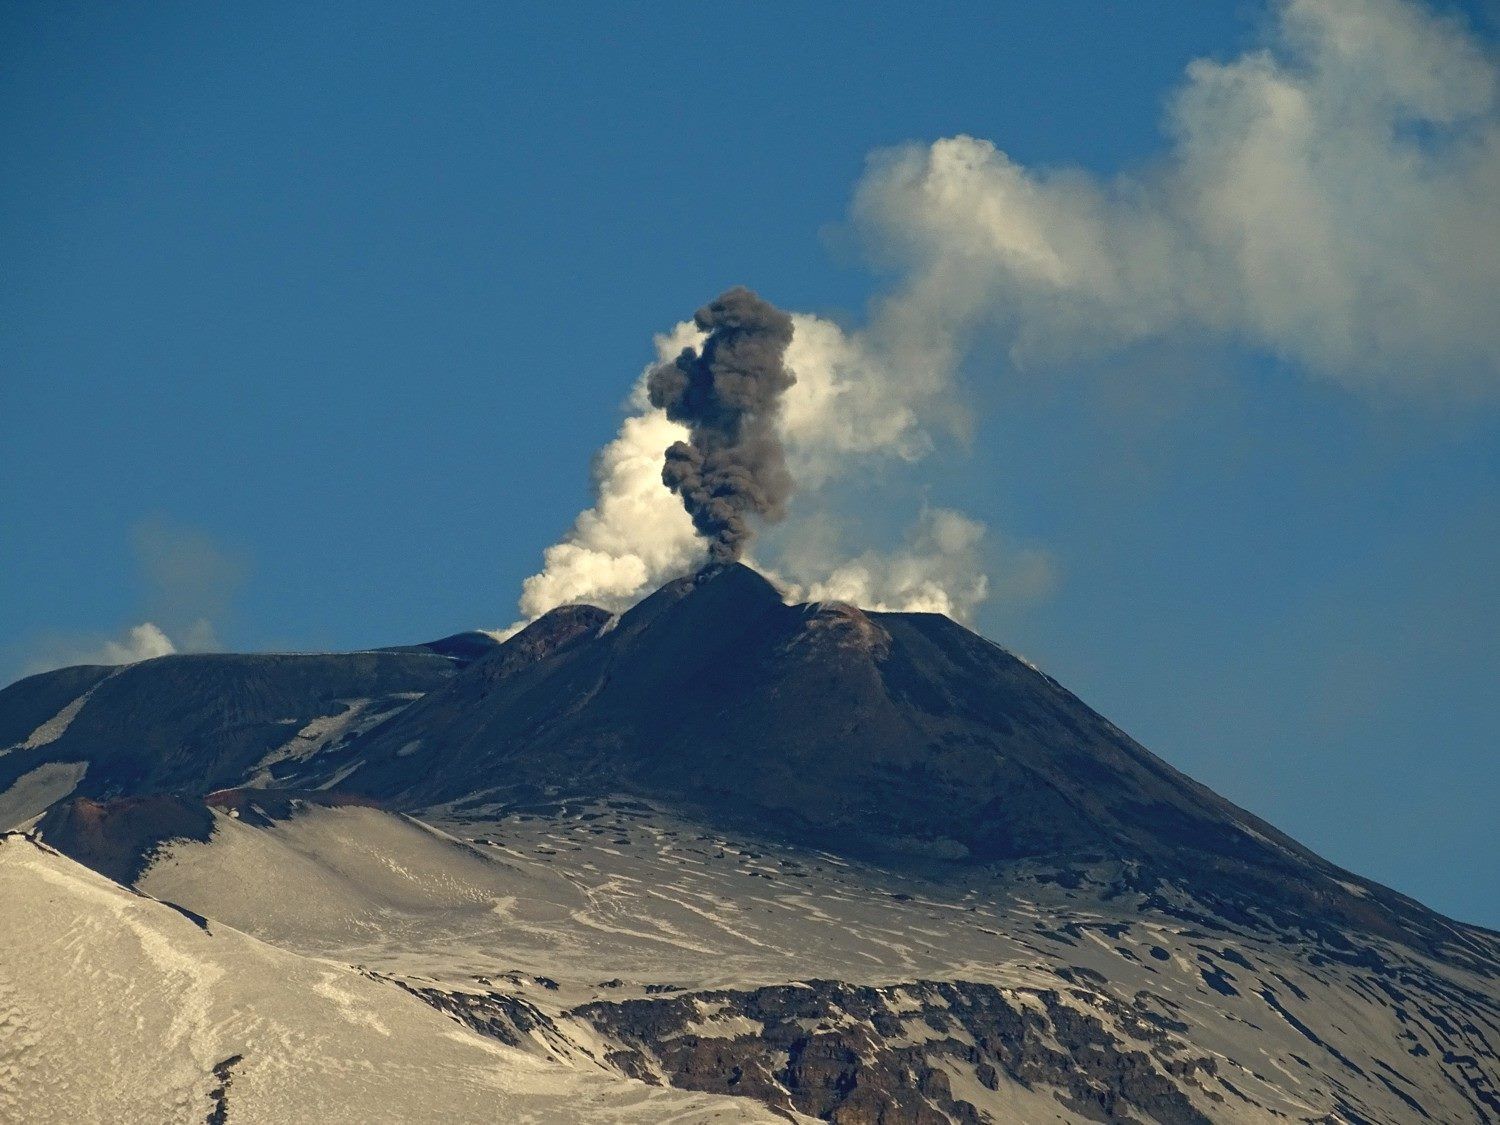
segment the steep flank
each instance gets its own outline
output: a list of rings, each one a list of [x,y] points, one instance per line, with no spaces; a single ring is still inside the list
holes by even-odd
[[[28,772],[48,762],[86,762],[88,767],[78,795],[104,797],[161,792],[196,794],[247,782],[267,756],[285,745],[298,752],[297,737],[313,720],[345,716],[357,702],[363,715],[391,713],[456,675],[454,661],[432,653],[363,652],[348,654],[292,655],[203,654],[168,656],[118,669],[73,669],[21,682],[0,695],[0,728],[27,733],[91,689],[87,701],[71,715],[60,734],[40,745],[19,746],[0,756],[0,793]]]
[[[763,576],[733,563],[674,580],[618,618],[592,606],[562,606],[500,645],[461,636],[406,650],[315,656],[173,656],[112,670],[66,670],[0,692],[0,725],[23,740],[0,756],[0,794],[38,767],[67,764],[67,776],[40,800],[55,800],[76,781],[75,795],[95,799],[163,792],[197,796],[232,787],[354,791],[404,811],[444,804],[465,808],[617,794],[649,798],[715,824],[940,872],[1025,860],[1046,860],[1066,879],[1091,866],[1112,868],[1120,888],[1170,898],[1175,886],[1221,914],[1250,922],[1361,928],[1448,957],[1463,956],[1468,932],[1393,892],[1344,872],[1158,759],[1047,676],[990,642],[939,614],[871,613],[838,603],[787,606]]]
[[[76,799],[54,806],[38,822],[35,833],[50,847],[117,882],[129,885],[145,870],[160,847],[172,840],[208,841],[215,827],[210,809],[200,801],[169,795],[152,795],[100,803],[86,799]]]
[[[0,756],[9,749],[23,743],[39,728],[117,669],[110,666],[76,666],[42,673],[20,680],[0,690]]]
[[[1046,856],[1067,864],[1113,863],[1140,889],[1176,882],[1231,912],[1329,920],[1435,946],[1454,937],[1446,923],[1399,895],[1356,879],[1162,762],[1044,674],[939,614],[865,613],[839,603],[788,607],[762,576],[733,564],[674,581],[601,631],[602,612],[576,606],[550,615],[386,725],[355,742],[349,755],[363,762],[342,784],[409,808],[460,801],[530,800],[547,793],[632,793],[675,804],[723,824],[777,833],[831,850],[884,857],[887,862],[972,865]]]

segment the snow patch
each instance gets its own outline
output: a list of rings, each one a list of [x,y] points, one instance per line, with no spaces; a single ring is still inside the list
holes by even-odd
[[[87,770],[87,762],[51,762],[42,765],[20,776],[10,787],[0,794],[0,830],[13,828],[45,811],[48,807],[72,793],[83,778]]]
[[[57,741],[66,731],[93,693],[92,688],[67,705],[57,714],[34,730],[18,748],[27,750],[39,748]]]
[[[366,733],[423,697],[421,692],[403,692],[375,699],[371,698],[352,698],[335,700],[345,709],[336,713],[318,716],[305,723],[292,738],[267,754],[257,763],[256,772],[248,784],[252,786],[275,785],[271,767],[284,762],[303,762]],[[298,720],[281,720],[287,724]]]
[[[53,743],[62,737],[82,709],[100,685],[95,685],[65,706],[55,715],[39,726],[22,742],[12,746],[0,749],[0,757],[17,750],[33,750]]]

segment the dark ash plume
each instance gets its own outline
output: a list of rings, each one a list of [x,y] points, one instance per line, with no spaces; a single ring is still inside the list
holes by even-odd
[[[793,485],[775,425],[782,395],[796,380],[782,361],[793,334],[792,317],[745,288],[734,287],[694,314],[695,324],[709,334],[699,350],[687,348],[673,361],[654,368],[647,379],[650,402],[690,429],[690,441],[674,443],[666,452],[662,481],[681,497],[697,531],[709,540],[710,557],[719,562],[737,560],[754,534],[750,519],[779,520]]]

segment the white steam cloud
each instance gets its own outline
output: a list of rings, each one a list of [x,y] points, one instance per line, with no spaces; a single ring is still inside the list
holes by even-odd
[[[182,649],[157,624],[147,621],[129,628],[117,637],[90,635],[46,638],[34,646],[31,654],[22,665],[21,675],[31,675],[58,668],[79,665],[125,665],[176,653]]]
[[[519,607],[525,619],[509,631],[557,606],[585,602],[616,610],[626,608],[652,587],[689,569],[705,551],[681,502],[661,481],[664,450],[687,435],[686,428],[669,420],[664,411],[650,406],[643,370],[628,401],[632,414],[625,419],[616,437],[597,454],[593,468],[595,503],[579,515],[567,536],[544,552],[542,571],[525,580]],[[658,360],[671,359],[700,338],[690,321],[655,339]]]
[[[70,665],[123,665],[181,652],[207,652],[222,649],[214,622],[225,618],[247,570],[243,562],[199,532],[152,517],[137,524],[132,531],[132,553],[145,590],[145,602],[137,611],[150,618],[114,637],[101,633],[55,634],[32,640],[19,663],[25,676]]]
[[[543,570],[525,580],[519,607],[524,619],[498,635],[504,636],[557,605],[586,602],[617,610],[625,608],[658,585],[704,561],[705,549],[680,501],[662,483],[663,451],[686,432],[648,402],[643,372],[629,399],[630,412],[616,436],[594,459],[595,504],[580,514],[565,537],[544,552]],[[947,372],[907,348],[908,364],[901,366],[867,334],[847,333],[830,321],[808,314],[794,314],[794,336],[785,358],[798,381],[784,393],[779,430],[799,492],[793,503],[809,509],[808,499],[824,485],[876,459],[916,462],[933,448],[924,422],[925,409],[947,384]],[[909,576],[919,557],[907,550],[883,563],[873,550],[838,562],[840,588],[853,589],[858,567],[868,574],[866,589],[886,608],[921,610],[942,604],[963,617],[985,596],[988,580],[977,570],[983,526],[956,513],[942,513],[976,530],[962,550],[927,547],[930,559],[943,561],[921,585]],[[805,551],[794,564],[782,567],[789,596],[826,588]],[[654,338],[658,362],[669,360],[702,337],[690,321]],[[774,573],[784,560],[755,563]],[[839,597],[833,593],[807,593],[811,597]],[[905,370],[926,376],[902,377]],[[912,533],[931,539],[932,531]]]
[[[784,398],[781,433],[798,487],[782,553],[757,563],[782,576],[791,595],[967,616],[987,597],[1021,602],[1045,596],[1055,578],[1046,553],[1005,544],[959,512],[929,509],[896,550],[837,553],[819,530],[819,490],[884,462],[916,462],[933,449],[936,435],[966,428],[952,387],[975,334],[999,332],[1015,367],[1029,368],[1163,338],[1246,344],[1352,386],[1458,396],[1500,391],[1500,72],[1492,53],[1456,21],[1404,0],[1286,0],[1273,6],[1264,44],[1228,62],[1196,60],[1168,107],[1169,146],[1145,171],[1105,181],[1083,170],[1026,168],[988,141],[962,136],[875,153],[855,195],[852,216],[874,254],[903,278],[857,331],[800,313],[786,360],[798,379]],[[526,583],[520,609],[528,620],[559,604],[584,600],[619,609],[703,557],[681,504],[660,482],[662,451],[682,432],[649,406],[638,385],[632,415],[595,463],[596,501]],[[664,359],[697,339],[687,323],[656,342]]]
[[[1401,0],[1290,0],[1277,6],[1268,45],[1229,62],[1195,61],[1169,109],[1170,148],[1147,174],[1103,182],[1083,171],[1028,170],[987,141],[961,136],[876,154],[856,197],[854,216],[879,252],[897,261],[908,279],[893,302],[911,321],[944,315],[961,332],[992,323],[1010,335],[1012,360],[1027,365],[1175,334],[1200,334],[1247,343],[1349,383],[1459,391],[1494,390],[1500,376],[1500,319],[1493,314],[1500,281],[1500,88],[1495,61],[1459,24]]]
[[[161,656],[175,654],[178,650],[176,644],[155,624],[147,622],[131,627],[122,639],[106,641],[96,649],[82,653],[68,663],[114,665],[129,664]]]
[[[1048,553],[1040,549],[990,543],[988,552],[980,553],[988,532],[983,524],[951,509],[926,508],[907,532],[905,545],[892,551],[867,551],[853,558],[841,558],[835,545],[839,537],[832,526],[813,524],[785,553],[781,571],[775,576],[793,600],[842,601],[872,610],[940,613],[960,621],[969,621],[977,607],[992,596],[992,580],[1002,600],[1020,604],[1046,597],[1056,585],[1056,566]]]

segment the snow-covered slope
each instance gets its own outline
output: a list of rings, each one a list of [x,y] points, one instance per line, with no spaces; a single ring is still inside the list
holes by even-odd
[[[0,1116],[215,1120],[532,1120],[665,1120],[776,1113],[857,1125],[1054,1121],[1379,1123],[1500,1121],[1500,935],[1460,923],[1340,868],[1176,771],[1026,662],[939,615],[867,613],[843,604],[789,606],[752,570],[727,565],[675,580],[619,618],[585,605],[557,609],[503,643],[469,635],[400,650],[317,656],[182,656],[114,669],[65,669],[0,690],[0,821],[32,818],[43,843],[149,897],[116,888],[19,836],[6,843],[1,895]],[[205,931],[164,901],[208,918]]]
[[[122,888],[24,836],[8,833],[0,844],[0,1122],[329,1122],[676,1122],[776,1120],[754,1103],[622,1082],[599,1067],[565,1066],[473,1033],[394,985],[344,965],[302,956],[248,937],[219,922],[199,922],[172,907]]]
[[[365,967],[484,1033],[592,1075],[602,1060],[613,1075],[743,1096],[789,1111],[825,1117],[834,1110],[888,1112],[887,1120],[1071,1120],[1412,1122],[1495,1120],[1500,1008],[1493,976],[1444,965],[1384,939],[1289,930],[1213,916],[1199,903],[1130,892],[1120,871],[1104,864],[1080,877],[1039,864],[962,880],[931,880],[766,841],[726,835],[633,800],[571,804],[508,817],[432,809],[438,828],[374,809],[306,806],[256,825],[219,811],[212,839],[169,844],[140,879],[141,888],[286,948]],[[1469,956],[1494,963],[1495,935],[1465,930]]]

